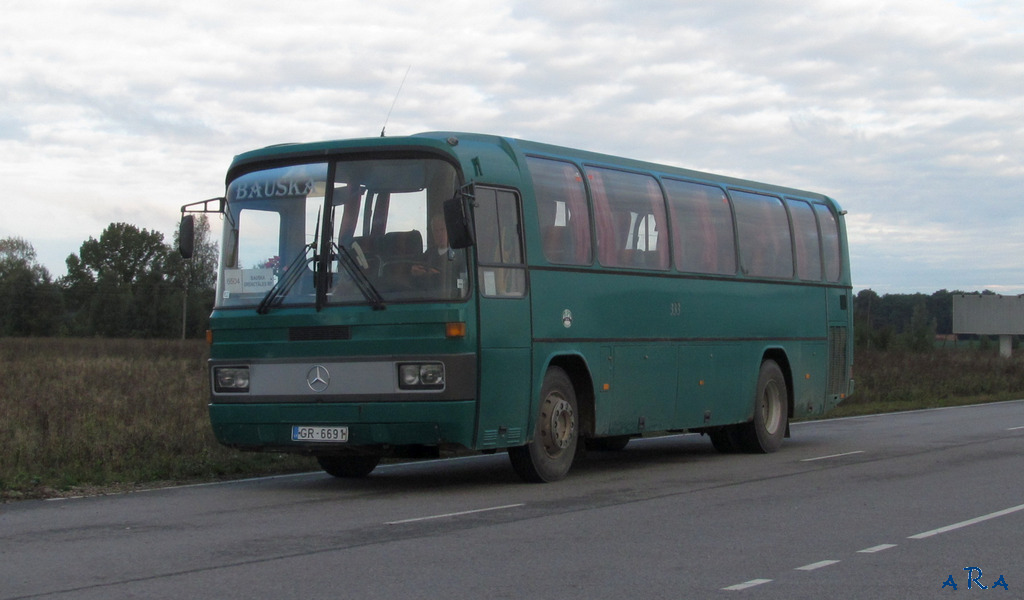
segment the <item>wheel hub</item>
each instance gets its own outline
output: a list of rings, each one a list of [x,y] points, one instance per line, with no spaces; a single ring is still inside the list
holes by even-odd
[[[574,438],[575,424],[575,416],[571,404],[563,398],[549,399],[551,406],[548,418],[548,430],[545,436],[545,446],[551,451],[556,452],[566,449]]]
[[[762,404],[761,408],[764,425],[767,432],[774,434],[780,426],[782,412],[780,391],[777,386],[772,383],[766,386],[762,399]]]

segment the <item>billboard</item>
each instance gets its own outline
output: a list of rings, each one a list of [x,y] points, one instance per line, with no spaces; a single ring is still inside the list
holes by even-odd
[[[953,298],[953,332],[960,334],[997,335],[1024,335],[1024,296],[1014,296],[963,294],[955,294]]]

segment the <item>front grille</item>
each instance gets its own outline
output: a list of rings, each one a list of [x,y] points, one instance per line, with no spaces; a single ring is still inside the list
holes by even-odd
[[[293,327],[289,329],[289,341],[315,341],[338,340],[348,340],[351,336],[349,326],[307,326],[305,327]]]

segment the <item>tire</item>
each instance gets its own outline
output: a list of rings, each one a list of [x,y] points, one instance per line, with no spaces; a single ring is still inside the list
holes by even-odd
[[[788,392],[785,377],[781,369],[775,361],[767,360],[762,363],[755,392],[753,420],[741,426],[738,437],[740,444],[745,451],[752,453],[769,453],[777,451],[781,446],[788,423]]]
[[[570,469],[580,444],[579,429],[579,416],[575,391],[571,381],[565,371],[558,367],[550,367],[546,373],[541,387],[539,412],[532,441],[525,446],[509,448],[508,453],[514,470],[524,481],[537,483],[558,481],[564,478]]]
[[[612,436],[586,439],[585,445],[587,450],[600,451],[623,451],[631,439],[630,435],[618,435]]]
[[[317,456],[317,460],[321,468],[327,473],[338,478],[360,478],[365,477],[371,473],[381,461],[381,455],[367,454],[369,455],[351,454],[353,455],[339,455]]]

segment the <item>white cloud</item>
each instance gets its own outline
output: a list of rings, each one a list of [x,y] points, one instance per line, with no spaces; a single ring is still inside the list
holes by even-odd
[[[712,3],[651,0],[640,10],[625,0],[470,2],[349,1],[231,2],[108,0],[85,3],[39,0],[7,7],[0,29],[0,173],[5,185],[0,233],[28,238],[51,271],[63,272],[63,257],[115,220],[169,233],[182,203],[219,194],[230,157],[247,149],[282,142],[378,135],[404,75],[409,73],[388,124],[389,136],[434,129],[470,130],[518,136],[806,188],[834,195],[849,211],[856,285],[908,292],[984,284],[1024,292],[1020,234],[1024,221],[1024,6],[1009,2],[930,0],[724,0]]]

